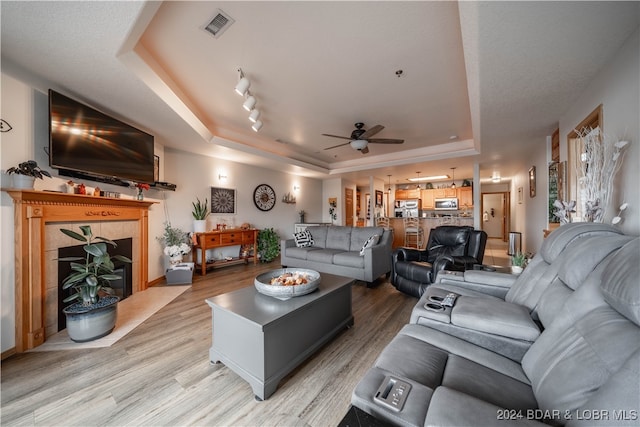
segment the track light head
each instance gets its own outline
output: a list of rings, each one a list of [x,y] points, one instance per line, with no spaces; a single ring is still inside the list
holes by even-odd
[[[256,123],[258,120],[260,116],[260,111],[256,109],[253,109],[250,114],[249,116],[249,120],[254,123]]]
[[[250,81],[245,77],[241,77],[241,78],[238,83],[235,87],[235,92],[242,96],[244,96],[247,92],[250,86]]]
[[[263,125],[262,121],[258,120],[252,125],[251,129],[252,128],[255,132],[257,132],[261,129]]]
[[[256,104],[256,98],[251,95],[249,95],[243,104],[243,108],[247,111],[252,111],[254,108]]]

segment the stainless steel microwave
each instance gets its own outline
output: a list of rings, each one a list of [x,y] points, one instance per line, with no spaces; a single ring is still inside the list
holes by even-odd
[[[458,199],[456,198],[438,198],[434,200],[434,209],[437,210],[457,210],[458,208]]]

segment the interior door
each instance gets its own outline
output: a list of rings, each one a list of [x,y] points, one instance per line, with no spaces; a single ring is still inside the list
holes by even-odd
[[[482,193],[482,228],[487,234],[488,238],[497,238],[504,241],[506,234],[505,228],[506,224],[506,202],[507,198],[505,193],[499,192],[501,193]]]
[[[346,216],[345,223],[346,226],[353,226],[354,222],[354,204],[353,189],[349,188],[345,188],[345,212]]]

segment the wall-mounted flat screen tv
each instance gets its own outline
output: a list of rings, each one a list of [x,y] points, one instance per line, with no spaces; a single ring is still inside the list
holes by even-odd
[[[74,172],[90,176],[113,178],[121,180],[150,183],[154,183],[154,137],[138,129],[57,92],[49,89],[50,167],[60,169],[61,174],[69,175],[63,172]]]

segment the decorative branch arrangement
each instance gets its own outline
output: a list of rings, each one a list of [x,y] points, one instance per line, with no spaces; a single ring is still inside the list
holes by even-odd
[[[625,148],[630,142],[623,140],[612,142],[602,135],[600,128],[595,129],[585,129],[576,132],[583,142],[583,148],[580,161],[577,167],[578,184],[584,197],[584,221],[595,222],[603,222],[610,199],[613,192],[613,186],[615,177],[622,164]]]

